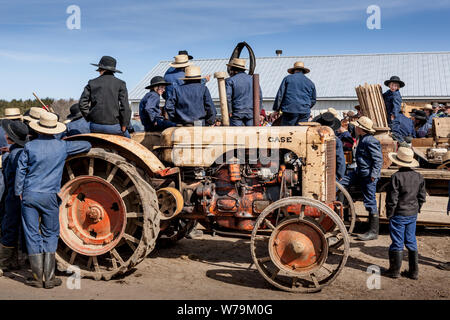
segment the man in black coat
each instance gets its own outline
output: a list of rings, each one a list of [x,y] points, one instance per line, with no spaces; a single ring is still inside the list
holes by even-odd
[[[114,72],[122,73],[116,67],[116,60],[109,56],[103,56],[98,64],[91,64],[98,67],[97,71],[100,73],[100,77],[90,80],[84,89],[79,101],[80,110],[83,116],[90,124],[90,131],[96,133],[103,133],[121,135],[130,138],[127,128],[129,126],[131,115],[131,111],[128,100],[128,94],[125,82],[115,77]]]

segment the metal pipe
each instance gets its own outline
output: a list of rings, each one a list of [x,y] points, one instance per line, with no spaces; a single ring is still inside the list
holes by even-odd
[[[254,74],[253,77],[253,125],[256,126],[260,126],[260,92],[259,87],[260,89],[259,80],[259,74]]]
[[[222,117],[222,126],[228,126],[230,125],[229,118],[229,114],[228,109],[226,92],[225,83],[225,79],[227,75],[226,72],[216,72],[214,75],[218,82],[219,97],[220,101],[220,105]]]

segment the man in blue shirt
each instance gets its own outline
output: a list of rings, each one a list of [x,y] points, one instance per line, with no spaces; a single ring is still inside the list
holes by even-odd
[[[55,254],[57,247],[59,235],[59,207],[62,199],[58,198],[65,161],[68,156],[89,151],[91,147],[91,143],[84,141],[68,141],[56,139],[54,135],[65,131],[67,126],[57,121],[57,116],[48,112],[42,114],[39,121],[30,122],[29,126],[39,134],[36,139],[27,143],[18,161],[15,184],[15,195],[22,199],[22,220],[27,250],[32,271],[33,279],[27,282],[29,286],[51,288],[62,284],[60,279],[55,278]]]
[[[194,125],[194,122],[201,121],[202,125],[213,125],[216,117],[216,110],[209,91],[205,84],[200,81],[205,78],[201,76],[201,69],[197,66],[190,66],[186,68],[186,77],[181,79],[185,82],[180,86],[175,86],[172,95],[167,102],[165,108],[171,122],[184,125]]]
[[[230,77],[225,80],[226,91],[229,110],[231,114],[230,121],[230,126],[253,126],[253,77],[245,73],[245,59],[235,58],[226,66],[230,67]],[[260,105],[262,105],[262,92],[260,87]]]
[[[351,171],[344,177],[340,183],[346,188],[355,184],[359,185],[363,194],[363,202],[366,209],[369,213],[369,230],[364,234],[359,236],[358,239],[364,241],[378,238],[379,222],[379,217],[376,199],[376,186],[379,179],[383,162],[383,157],[380,143],[372,134],[376,132],[373,128],[373,122],[368,118],[363,116],[354,123],[356,133],[359,139],[355,155],[357,166],[356,171]]]
[[[414,123],[412,119],[408,118],[400,112],[396,117],[392,114],[392,134],[393,138],[399,142],[404,142],[411,143],[412,138],[416,138],[416,133],[414,127]]]
[[[345,154],[344,156],[343,146],[342,142],[337,135],[336,132],[341,126],[340,121],[330,112],[325,112],[315,119],[315,121],[323,125],[331,128],[335,132],[336,138],[335,136],[336,146],[336,180],[341,181],[345,175],[346,169]]]
[[[387,113],[387,118],[388,124],[391,124],[391,117],[393,114],[395,118],[401,110],[402,98],[399,89],[404,87],[405,83],[397,76],[393,76],[389,79],[384,82],[385,86],[390,88],[383,95]]]
[[[14,189],[15,177],[18,160],[22,152],[27,139],[28,131],[28,127],[19,120],[10,120],[6,119],[2,121],[2,127],[6,134],[6,139],[10,145],[8,158],[3,164],[4,175],[6,186],[5,209],[5,213],[2,220],[1,227],[0,252],[0,277],[2,274],[2,270],[17,268],[17,253],[21,223],[21,202],[19,197],[15,196]]]
[[[416,133],[416,137],[419,138],[423,138],[429,135],[432,127],[432,124],[429,123],[425,112],[422,110],[415,110],[411,115],[411,116],[414,120]]]
[[[162,131],[167,128],[176,126],[176,123],[164,119],[162,115],[160,107],[160,97],[165,91],[165,89],[170,83],[164,81],[164,77],[156,76],[151,79],[151,84],[145,88],[151,91],[147,93],[140,102],[139,107],[139,113],[140,119],[144,128],[146,132],[157,131]]]
[[[175,85],[180,85],[184,82],[180,79],[185,77],[185,68],[193,64],[189,60],[188,55],[184,54],[180,54],[174,57],[174,62],[170,63],[170,67],[164,75],[164,80],[171,84],[166,87],[165,93],[161,96],[167,101],[171,96]]]
[[[306,122],[309,120],[311,109],[316,103],[316,91],[314,83],[304,75],[310,72],[310,70],[304,67],[304,63],[299,61],[295,63],[293,68],[288,69],[289,75],[284,78],[280,86],[273,105],[273,110],[277,112],[281,111],[283,112],[281,122],[281,126],[293,126],[298,125],[299,122]]]
[[[79,134],[85,134],[90,133],[90,124],[84,118],[80,110],[78,102],[70,107],[70,113],[67,117],[67,120],[71,121],[66,124],[67,129],[65,135],[67,136],[71,136]]]

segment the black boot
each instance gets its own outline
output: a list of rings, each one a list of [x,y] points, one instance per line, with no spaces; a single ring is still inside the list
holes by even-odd
[[[389,251],[389,268],[386,273],[385,275],[388,277],[395,278],[399,278],[400,274],[401,266],[403,258],[403,251]]]
[[[62,280],[58,278],[55,277],[55,253],[44,253],[44,276],[45,278],[44,285],[46,289],[50,289],[60,285],[62,284]]]
[[[41,252],[41,254],[37,254],[29,255],[29,260],[31,267],[32,274],[33,278],[27,280],[26,283],[27,285],[39,288],[43,288],[43,272],[44,256]]]
[[[14,255],[15,249],[14,247],[7,247],[0,243],[0,276],[2,276],[4,271],[12,269],[11,267],[11,263],[13,259]]]
[[[357,237],[358,240],[364,241],[373,240],[378,238],[379,230],[379,215],[377,214],[369,214],[369,230],[365,233]]]
[[[418,271],[419,273],[418,266],[418,251],[408,251],[409,269],[408,271],[404,273],[405,276],[411,279],[417,280],[418,278]]]

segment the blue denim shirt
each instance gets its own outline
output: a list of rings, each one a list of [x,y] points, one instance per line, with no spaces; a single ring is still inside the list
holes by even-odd
[[[10,151],[8,156],[3,164],[3,173],[5,181],[5,186],[8,197],[14,195],[14,191],[15,177],[19,158],[24,148],[17,144],[10,145]]]
[[[437,117],[437,113],[432,113],[428,118],[427,122],[431,125],[432,125],[433,121],[434,118]]]
[[[225,80],[226,91],[229,110],[233,117],[240,119],[247,118],[253,118],[253,77],[249,75],[244,72],[240,72]],[[262,92],[260,87],[260,105],[262,108]]]
[[[414,126],[412,119],[408,118],[401,113],[399,113],[392,123],[392,132],[399,141],[399,142],[403,142],[405,137],[411,136],[410,137],[416,138],[416,134]]]
[[[169,120],[181,124],[192,124],[195,122],[193,121],[204,120],[208,126],[214,124],[216,116],[216,110],[209,91],[205,84],[201,83],[186,83],[180,86],[175,86],[171,97],[167,102],[165,108],[169,117]]]
[[[387,90],[383,95],[384,100],[385,104],[389,123],[391,122],[390,117],[393,113],[395,117],[396,116],[400,113],[401,109],[402,99],[400,92],[398,90],[394,92],[390,90]]]
[[[357,172],[359,176],[364,177],[370,177],[376,179],[380,177],[381,170],[383,163],[383,158],[381,146],[380,142],[373,136],[369,134],[367,134],[359,138],[359,140],[355,155],[357,166]]]
[[[68,156],[89,151],[91,147],[91,143],[84,141],[68,141],[56,139],[54,136],[46,135],[41,135],[26,144],[22,153],[19,157],[15,185],[15,192],[16,196],[22,195],[23,193],[28,191],[46,193],[59,193],[60,187],[65,160]]]
[[[343,145],[341,141],[337,136],[336,138],[336,177],[339,181],[340,180],[345,176],[346,168],[346,164],[345,157],[343,149]]]
[[[174,85],[179,85],[183,84],[183,80],[180,80],[180,78],[184,78],[185,76],[184,68],[176,68],[170,67],[166,72],[164,75],[164,80],[173,84],[171,85],[167,86],[165,91],[163,94],[163,98],[167,101],[171,96],[173,91]]]
[[[1,125],[1,119],[0,122],[0,148],[4,147],[8,147],[9,146],[5,137],[5,133],[6,134],[4,130]]]
[[[281,109],[282,112],[293,113],[309,114],[311,108],[316,104],[316,91],[314,83],[301,72],[300,72],[286,76],[283,80],[276,95],[273,107],[273,111],[278,111]]]
[[[71,136],[79,134],[85,134],[90,133],[90,125],[82,116],[82,118],[72,121],[67,124],[66,136]]]
[[[152,131],[152,124],[157,120],[164,120],[161,114],[161,110],[159,106],[160,102],[160,97],[158,93],[152,90],[146,94],[140,102],[139,107],[139,114],[142,125],[143,124],[145,131]]]

